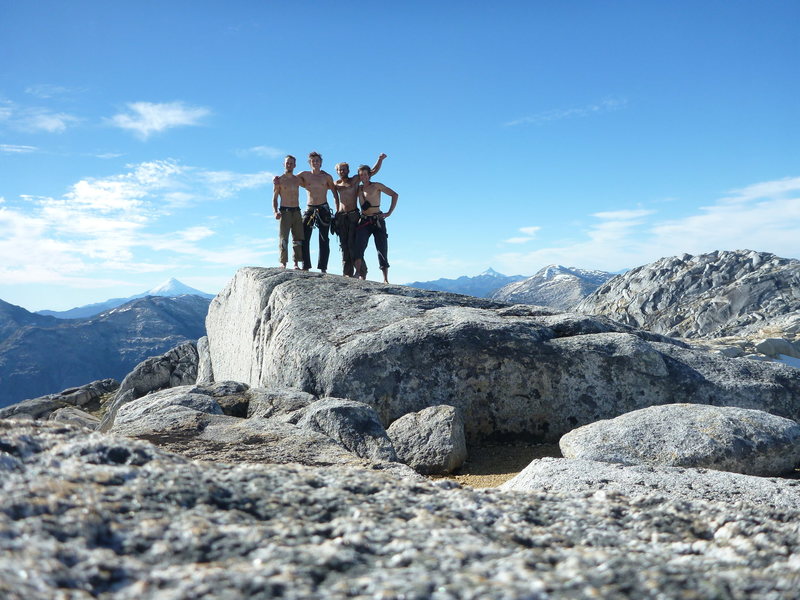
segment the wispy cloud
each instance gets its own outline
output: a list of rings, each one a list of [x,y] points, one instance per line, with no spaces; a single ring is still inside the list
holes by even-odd
[[[534,239],[538,231],[542,228],[538,226],[528,226],[517,229],[517,230],[525,235],[523,236],[518,236],[509,238],[504,240],[504,243],[509,244],[521,244],[526,243]]]
[[[0,121],[5,123],[14,130],[35,133],[43,132],[52,133],[62,133],[72,126],[81,122],[80,117],[63,112],[59,112],[43,107],[25,107],[3,99],[0,103]]]
[[[507,122],[504,125],[508,127],[523,125],[538,125],[554,121],[577,118],[581,118],[608,112],[619,110],[627,106],[627,100],[623,98],[607,98],[595,103],[578,107],[551,109]]]
[[[191,207],[201,202],[216,202],[241,190],[269,183],[274,175],[266,172],[253,174],[203,170],[171,160],[162,160],[130,165],[125,172],[102,178],[85,178],[75,183],[60,197],[23,196],[12,205],[7,201],[0,202],[0,276],[7,283],[64,282],[73,277],[77,281],[103,271],[138,273],[168,269],[181,262],[197,265],[234,265],[263,262],[265,251],[265,239],[231,238],[219,235],[212,223],[191,221]],[[182,225],[170,231],[168,223],[177,223]]]
[[[25,89],[25,93],[43,99],[48,99],[71,94],[79,90],[78,89],[53,84],[39,84],[30,86]]]
[[[0,144],[0,152],[20,154],[36,152],[38,148],[34,146],[22,145],[18,145]]]
[[[237,155],[244,156],[253,155],[269,159],[275,159],[284,157],[287,153],[283,150],[269,146],[255,146],[247,149],[237,151]]]
[[[159,103],[135,102],[127,104],[128,111],[115,115],[108,120],[112,125],[132,132],[142,140],[146,140],[152,135],[177,127],[199,125],[203,119],[212,113],[208,108],[188,106],[182,102]]]
[[[491,261],[501,268],[533,273],[544,265],[555,263],[613,271],[647,263],[662,257],[688,253],[697,254],[715,250],[748,249],[771,252],[783,257],[800,257],[800,246],[797,233],[800,229],[800,177],[789,178],[759,183],[736,190],[706,206],[697,208],[693,213],[677,219],[658,219],[657,211],[641,208],[599,212],[592,214],[593,223],[571,239],[541,247],[529,252],[509,252],[498,255]]]

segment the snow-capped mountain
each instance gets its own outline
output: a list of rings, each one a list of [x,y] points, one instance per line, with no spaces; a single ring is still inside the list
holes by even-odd
[[[434,281],[420,282],[414,282],[406,284],[411,287],[436,291],[440,291],[487,298],[496,290],[509,283],[521,280],[525,278],[521,275],[507,276],[496,271],[491,267],[476,276],[462,276],[456,279],[448,279],[442,278]]]
[[[585,297],[614,276],[614,274],[602,271],[588,270],[558,265],[553,264],[543,268],[534,275],[524,280],[510,283],[497,290],[491,295],[491,299],[512,303],[531,304],[556,308],[564,310],[570,310]]]
[[[186,285],[174,278],[172,278],[145,292],[125,298],[114,298],[101,302],[77,307],[64,311],[41,310],[36,313],[42,315],[65,319],[88,318],[110,309],[115,308],[133,300],[149,296],[166,297],[175,297],[183,295],[194,295],[209,299],[214,298],[213,294],[206,293]]]

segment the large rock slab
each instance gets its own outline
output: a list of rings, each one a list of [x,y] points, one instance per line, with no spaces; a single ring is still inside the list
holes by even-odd
[[[137,365],[123,380],[112,402],[109,403],[101,423],[100,430],[107,431],[111,428],[119,408],[129,402],[152,392],[168,388],[192,384],[196,383],[198,362],[197,348],[194,342],[185,342],[161,355],[148,358]]]
[[[519,474],[501,485],[500,489],[506,491],[545,492],[576,496],[589,493],[601,492],[624,495],[628,497],[651,496],[663,497],[683,501],[705,501],[728,504],[753,506],[779,510],[796,510],[800,503],[800,479],[767,478],[715,470],[660,466],[626,465],[581,459],[551,458],[536,459]]]
[[[320,397],[343,397],[372,405],[385,426],[407,413],[446,403],[461,410],[468,440],[514,436],[532,441],[555,441],[575,427],[653,405],[684,402],[757,408],[789,418],[800,419],[800,371],[782,365],[740,361],[693,350],[666,338],[642,332],[606,319],[518,305],[510,306],[473,298],[317,274],[244,267],[212,302],[206,323],[215,378],[242,381],[254,387],[282,387],[298,389]]]
[[[791,472],[800,464],[800,426],[797,422],[757,410],[685,404],[673,404],[645,408],[608,420],[604,420],[575,429],[562,437],[559,444],[563,457],[636,465],[653,465],[707,468],[761,476],[776,476]]]
[[[144,442],[57,425],[1,421],[0,432],[0,596],[11,599],[92,598],[124,600],[167,598],[448,598],[544,600],[550,598],[796,598],[800,561],[800,512],[793,509],[672,500],[650,496],[583,493],[566,496],[539,492],[517,493],[463,489],[450,482],[407,481],[364,469],[336,466],[313,468],[296,465],[223,465],[190,460],[164,452]]]
[[[467,458],[467,451],[463,420],[455,407],[443,405],[426,408],[416,413],[409,413],[392,423],[387,431],[400,461],[408,465],[418,472],[426,475],[451,473],[462,465]]]

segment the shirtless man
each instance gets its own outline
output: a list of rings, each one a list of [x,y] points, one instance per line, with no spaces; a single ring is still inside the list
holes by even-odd
[[[340,203],[337,218],[337,227],[342,254],[343,268],[343,275],[347,277],[354,277],[355,233],[360,214],[357,199],[360,181],[358,175],[349,177],[349,165],[345,162],[336,164],[336,171],[340,178],[334,183],[339,193]],[[388,156],[382,152],[369,174],[374,175],[380,170],[383,160]],[[362,269],[363,273],[359,273],[362,279],[366,277],[366,265],[362,260]]]
[[[364,253],[368,244],[370,235],[374,236],[376,249],[378,254],[379,265],[384,277],[384,283],[388,283],[388,272],[389,264],[387,258],[388,245],[385,221],[393,212],[397,204],[398,194],[380,182],[370,182],[371,170],[367,165],[361,165],[358,169],[358,173],[361,183],[359,194],[362,212],[356,231],[356,240],[355,269],[361,279],[366,278],[360,275]],[[381,193],[391,196],[391,204],[388,212],[383,213],[380,208]]]
[[[327,203],[327,191],[332,190],[337,213],[340,208],[340,203],[338,191],[331,176],[321,170],[322,156],[316,152],[310,152],[308,162],[312,170],[303,172],[298,175],[301,184],[307,191],[308,201],[306,210],[303,215],[304,233],[302,248],[303,270],[310,270],[311,266],[310,247],[310,236],[315,225],[318,230],[319,252],[318,267],[322,274],[326,272],[330,253],[329,242],[329,232],[332,215],[330,208]]]
[[[302,260],[302,248],[304,236],[303,221],[299,204],[299,194],[300,178],[292,173],[296,165],[295,156],[287,155],[284,162],[285,170],[284,174],[274,179],[273,208],[275,219],[279,221],[279,248],[280,256],[279,260],[282,268],[286,268],[288,257],[288,241],[290,231],[292,236],[294,268],[299,269],[298,263]],[[277,204],[280,196],[280,208]]]

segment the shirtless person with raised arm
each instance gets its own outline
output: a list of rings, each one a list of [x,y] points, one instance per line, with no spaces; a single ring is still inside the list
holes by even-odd
[[[355,269],[361,279],[365,279],[360,273],[364,254],[371,234],[374,238],[380,267],[384,277],[384,283],[388,283],[388,271],[389,265],[387,257],[388,247],[387,234],[385,221],[393,212],[397,204],[398,194],[380,182],[370,182],[371,170],[367,165],[363,165],[358,168],[358,173],[361,183],[359,192],[362,214],[356,230],[356,244]],[[388,212],[383,213],[380,208],[381,193],[391,196],[391,204]]]
[[[321,170],[322,156],[316,152],[310,152],[308,160],[311,170],[297,174],[301,184],[307,191],[308,200],[306,212],[303,214],[304,234],[302,249],[303,263],[303,270],[310,270],[311,266],[310,247],[310,236],[315,225],[318,230],[319,252],[318,267],[322,274],[326,272],[330,253],[329,242],[329,232],[332,215],[330,208],[327,203],[327,191],[331,190],[334,198],[336,211],[339,212],[340,204],[338,191],[331,176]]]
[[[288,238],[291,231],[293,252],[294,268],[299,269],[298,263],[302,260],[302,248],[304,236],[303,221],[299,204],[299,194],[300,178],[292,173],[296,165],[295,156],[287,155],[284,161],[285,170],[284,174],[274,179],[273,208],[275,219],[279,220],[279,247],[281,268],[285,268],[288,260]],[[277,204],[280,196],[280,208]]]
[[[355,233],[360,215],[358,204],[358,193],[360,180],[358,175],[349,176],[349,165],[345,162],[336,164],[336,171],[340,178],[334,183],[339,193],[340,203],[337,215],[337,230],[340,240],[340,246],[342,253],[343,275],[347,277],[354,277]],[[382,152],[369,173],[374,176],[380,170],[383,160],[388,156]],[[358,273],[362,279],[366,277],[366,264],[362,261],[362,272]]]

